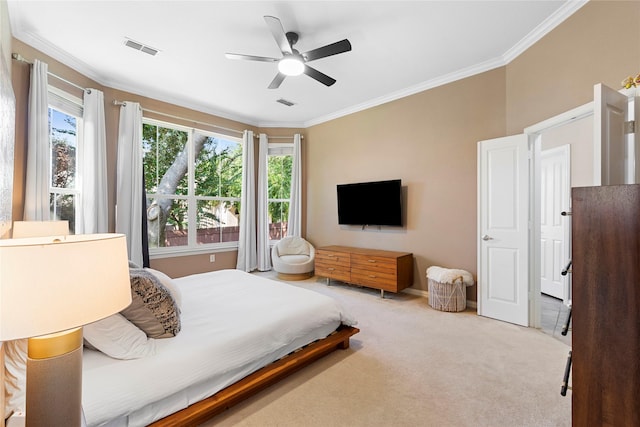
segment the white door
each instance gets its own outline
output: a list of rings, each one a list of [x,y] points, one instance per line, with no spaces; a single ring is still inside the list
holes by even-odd
[[[542,151],[541,156],[540,174],[541,178],[540,190],[541,204],[540,220],[541,232],[541,292],[567,302],[568,298],[568,275],[560,274],[570,259],[570,217],[562,216],[563,211],[570,211],[570,175],[569,171],[570,157],[570,145],[565,145],[559,147]]]
[[[594,88],[594,166],[595,180],[594,185],[617,185],[626,183],[626,171],[630,167],[627,158],[625,123],[627,119],[629,100],[628,96],[601,84],[596,84]]]
[[[528,139],[526,135],[517,135],[478,142],[478,314],[484,316],[517,324],[527,326],[529,317],[528,306],[529,220],[529,160]]]

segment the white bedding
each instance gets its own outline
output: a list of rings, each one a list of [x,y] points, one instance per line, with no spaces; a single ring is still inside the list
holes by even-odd
[[[156,340],[157,351],[155,355],[133,360],[116,360],[96,351],[85,349],[83,361],[83,409],[89,426],[143,426],[209,396],[260,368],[298,348],[330,334],[342,323],[352,326],[356,323],[332,298],[304,289],[263,278],[237,270],[224,270],[174,279],[182,293],[182,330],[176,337]]]

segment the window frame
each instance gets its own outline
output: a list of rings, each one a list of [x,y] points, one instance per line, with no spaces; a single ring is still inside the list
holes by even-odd
[[[195,194],[195,164],[196,160],[193,143],[193,135],[197,133],[211,137],[221,139],[239,144],[242,150],[242,155],[245,156],[242,138],[230,136],[225,134],[209,131],[199,128],[181,125],[167,121],[143,116],[142,121],[143,126],[146,124],[161,127],[169,128],[180,131],[185,131],[188,135],[187,144],[188,154],[187,183],[188,195],[157,195],[157,193],[146,193],[147,198],[163,198],[173,200],[187,200],[187,245],[181,246],[157,247],[149,248],[150,259],[158,259],[192,255],[204,253],[225,252],[238,249],[239,241],[197,244],[197,206],[199,201],[234,201],[241,202],[241,194],[237,197],[203,196]],[[141,148],[143,143],[141,138]]]
[[[83,125],[83,118],[84,100],[51,85],[48,85],[48,103],[48,112],[51,109],[75,118],[76,122],[76,164],[75,189],[55,187],[52,185],[53,177],[53,160],[50,156],[48,167],[48,192],[50,201],[52,196],[61,195],[67,195],[74,196],[74,227],[70,232],[75,235],[77,225],[82,219],[82,178],[83,174],[82,165],[79,159],[81,158],[84,144]],[[51,141],[51,125],[48,121],[49,137],[49,155],[51,156],[52,150]],[[58,218],[52,214],[52,220]],[[55,214],[55,204],[53,211]]]
[[[274,156],[288,156],[292,157],[293,162],[294,146],[293,142],[287,142],[285,143],[269,143],[267,153],[267,178],[269,173],[268,167],[269,161],[269,157]],[[286,199],[273,199],[269,198],[269,189],[267,186],[267,212],[268,210],[269,203],[274,202],[287,202],[291,205],[291,195]],[[269,245],[272,246],[281,240],[279,239],[272,239],[269,236]],[[269,228],[270,223],[267,221],[267,227]]]

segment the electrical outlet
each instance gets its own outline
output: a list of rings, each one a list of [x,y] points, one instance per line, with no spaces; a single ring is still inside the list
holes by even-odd
[[[210,261],[211,263],[215,262],[215,254],[211,254],[210,257]]]

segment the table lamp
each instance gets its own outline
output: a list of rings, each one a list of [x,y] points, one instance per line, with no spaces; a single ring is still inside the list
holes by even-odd
[[[82,416],[81,401],[82,377],[82,326],[104,318],[122,310],[131,303],[131,297],[126,240],[123,234],[87,234],[83,235],[19,238],[0,240],[0,341],[28,338],[26,405],[26,427],[53,426],[77,427],[81,425]]]
[[[65,236],[69,234],[69,222],[66,220],[55,220],[53,221],[14,221],[12,229],[12,237],[15,238],[41,237],[52,236]]]

